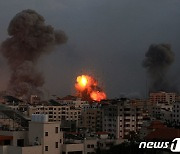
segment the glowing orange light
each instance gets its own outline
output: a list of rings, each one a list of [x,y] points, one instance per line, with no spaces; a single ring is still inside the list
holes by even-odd
[[[87,76],[81,75],[83,76],[79,76],[77,79],[77,81],[81,87],[85,87],[88,81],[89,80],[85,77]]]
[[[89,97],[91,99],[95,101],[100,101],[104,99],[106,99],[106,94],[102,91],[100,87],[98,87],[98,83],[93,77],[86,75],[82,75],[77,77],[75,87],[77,91],[82,93],[83,92],[85,91],[86,93]]]
[[[84,91],[85,90],[88,83],[88,77],[85,75],[81,75],[83,76],[78,76],[76,80],[77,81],[75,85],[76,89],[79,91]]]
[[[104,99],[106,99],[106,94],[104,92],[94,91],[90,94],[90,96],[91,98],[96,101],[100,101]]]

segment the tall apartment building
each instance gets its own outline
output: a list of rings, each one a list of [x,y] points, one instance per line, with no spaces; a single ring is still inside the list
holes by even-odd
[[[176,123],[175,124],[180,126],[180,101],[177,101],[173,103],[172,114],[172,122]]]
[[[80,118],[81,113],[81,109],[80,108],[76,108],[69,106],[66,105],[62,106],[30,106],[28,109],[28,115],[31,116],[33,114],[47,114],[49,119],[49,121],[58,121],[67,120],[78,121]]]
[[[175,101],[176,99],[176,93],[170,93],[159,91],[161,92],[158,92],[150,93],[149,98],[149,100],[151,104],[155,104],[159,102],[166,103],[164,102],[169,103],[171,103]]]
[[[159,91],[161,92],[158,92],[150,93],[149,98],[149,103],[150,103],[148,107],[148,110],[151,116],[157,119],[162,120],[165,122],[170,121],[171,121],[172,117],[171,116],[172,112],[173,104],[177,99],[177,97],[176,93],[170,93]]]
[[[150,114],[152,117],[163,120],[163,121],[170,120],[171,117],[170,114],[172,111],[173,105],[170,103],[155,103],[157,104],[152,104],[152,110]]]
[[[117,139],[124,138],[128,135],[130,131],[134,131],[135,132],[139,131],[142,125],[143,115],[142,117],[143,110],[143,106],[139,104],[131,102],[132,101],[118,101],[118,99],[115,103],[111,103],[103,106],[102,118],[103,120],[103,131],[108,132],[109,132],[112,137],[117,138]]]
[[[83,109],[81,113],[81,118],[79,122],[79,128],[84,128],[91,132],[97,132],[102,131],[102,110],[100,105],[89,105],[84,108]]]
[[[29,106],[28,109],[28,115],[31,116],[33,114],[48,114],[49,116],[49,121],[54,121],[69,120],[73,120],[78,121],[80,117],[81,111],[84,107],[84,106],[88,105],[88,102],[86,101],[81,101],[80,99],[76,99],[72,96],[68,96],[63,99],[57,99],[57,102],[60,104],[52,105],[43,105]],[[73,100],[74,99],[76,100]]]

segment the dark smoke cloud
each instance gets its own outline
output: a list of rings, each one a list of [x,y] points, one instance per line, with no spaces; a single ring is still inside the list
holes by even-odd
[[[36,70],[36,64],[41,55],[53,51],[53,46],[61,44],[66,43],[67,39],[66,34],[62,31],[55,31],[52,26],[45,24],[45,20],[43,17],[33,10],[25,10],[15,15],[15,16],[10,22],[8,29],[8,33],[10,37],[5,40],[1,45],[1,51],[3,55],[7,60],[9,66],[11,70],[11,76],[9,84],[8,89],[13,95],[20,97],[27,97],[32,94],[36,94],[40,93],[39,88],[43,86],[44,82],[44,78],[42,74]]]
[[[167,78],[167,72],[170,66],[174,61],[174,54],[172,50],[171,51],[171,46],[168,44],[157,44],[159,45],[154,44],[152,45],[151,45],[145,55],[145,59],[143,62],[143,67],[145,67],[146,68],[149,75],[150,75],[151,81],[152,82],[151,85],[150,90],[153,91],[174,91],[177,89],[171,85]]]

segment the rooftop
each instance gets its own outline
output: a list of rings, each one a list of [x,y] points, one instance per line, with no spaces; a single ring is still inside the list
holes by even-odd
[[[180,129],[178,129],[165,127],[163,128],[159,128],[149,134],[145,137],[145,139],[150,140],[155,140],[155,139],[168,141],[169,140],[173,140],[175,138],[179,138],[180,136]]]
[[[165,128],[166,127],[161,121],[155,120],[156,121],[152,121],[152,123],[150,124],[151,125],[147,127],[150,129],[154,129]]]

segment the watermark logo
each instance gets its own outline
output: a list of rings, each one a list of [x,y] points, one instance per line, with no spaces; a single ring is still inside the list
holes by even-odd
[[[180,152],[180,138],[175,138],[172,142],[171,147],[172,148],[170,148],[172,152]]]
[[[170,147],[170,150],[173,152],[180,152],[180,138],[176,138],[171,142],[173,143],[167,142],[142,142],[139,144],[139,148],[153,148],[164,149]]]

